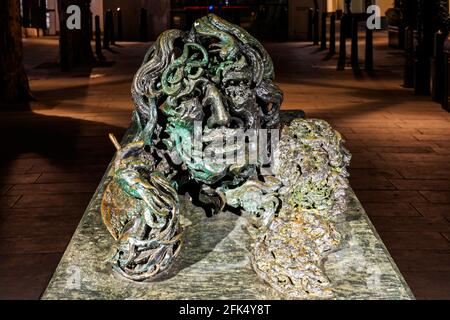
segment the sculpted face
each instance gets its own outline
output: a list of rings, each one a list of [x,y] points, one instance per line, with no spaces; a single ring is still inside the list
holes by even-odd
[[[227,139],[237,135],[248,129],[273,128],[278,126],[278,111],[282,101],[282,92],[272,83],[273,67],[270,58],[260,43],[245,31],[211,14],[197,21],[190,32],[170,30],[162,34],[147,56],[143,66],[136,76],[133,93],[142,123],[148,122],[152,117],[157,117],[163,142],[173,163],[182,163],[182,170],[187,170],[192,178],[199,182],[210,185],[227,180],[238,183],[256,173],[256,167],[247,163],[234,164],[224,161],[225,155],[229,158],[245,150],[245,144],[227,143]],[[159,110],[157,115],[149,114],[148,108],[155,104]]]

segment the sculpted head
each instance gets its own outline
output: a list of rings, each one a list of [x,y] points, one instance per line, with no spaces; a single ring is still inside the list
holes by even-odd
[[[243,145],[229,149],[224,145],[217,145],[218,137],[234,135],[238,130],[268,128],[277,128],[279,124],[279,110],[283,97],[282,93],[272,81],[274,76],[272,61],[266,51],[259,42],[244,30],[212,14],[196,21],[190,31],[169,30],[163,33],[146,55],[142,66],[135,76],[132,93],[136,108],[135,116],[142,127],[144,139],[148,145],[158,146],[160,152],[165,152],[174,164],[180,164],[181,170],[188,171],[191,178],[207,185],[213,185],[228,180],[233,181],[244,180],[256,172],[256,166],[246,163],[238,166],[214,160],[202,161],[201,157],[205,154],[215,154],[216,158],[226,153],[237,153]],[[145,136],[149,131],[152,136]]]

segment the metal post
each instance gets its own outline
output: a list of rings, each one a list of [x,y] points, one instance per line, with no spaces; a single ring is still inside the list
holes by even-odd
[[[365,52],[365,70],[368,71],[373,71],[374,62],[373,43],[373,30],[370,29],[366,27],[366,31]]]
[[[322,12],[322,16],[321,33],[321,50],[326,50],[327,46],[327,30],[326,26],[327,22],[327,18],[328,14],[326,12]]]
[[[441,103],[443,99],[443,94],[444,72],[444,67],[443,63],[444,59],[444,43],[447,37],[445,34],[439,31],[435,35],[435,43],[433,56],[432,71],[432,97],[434,101]]]
[[[89,11],[89,32],[90,40],[94,40],[94,27],[92,23],[93,19],[93,15],[91,11]]]
[[[147,15],[147,11],[145,8],[141,8],[140,15],[140,40],[143,42],[147,42],[148,40],[148,30]]]
[[[312,8],[309,8],[308,11],[308,26],[307,37],[307,41],[313,41],[313,12],[314,12]]]
[[[449,58],[449,51],[445,48],[443,57],[444,73],[443,93],[442,96],[442,106],[445,110],[450,112],[449,104],[448,99],[449,101],[449,91],[450,81],[449,76],[450,78]]]
[[[334,13],[332,13],[330,17],[330,39],[329,52],[332,56],[333,55],[336,53],[336,14]]]
[[[96,55],[99,60],[105,60],[105,58],[102,52],[101,34],[100,23],[100,18],[97,14],[95,17],[95,39]]]
[[[319,30],[319,9],[315,9],[314,14],[314,45],[319,45],[319,37],[320,39]]]
[[[343,16],[340,23],[340,46],[339,51],[338,66],[338,70],[343,70],[345,69],[346,57],[346,36],[345,32],[347,27],[347,20],[348,16],[344,15]]]
[[[107,11],[105,14],[104,22],[103,39],[103,48],[107,50],[110,48],[110,17]]]
[[[430,61],[426,57],[425,48],[419,44],[416,48],[415,52],[414,75],[414,86],[416,95],[430,95]]]
[[[111,45],[115,45],[115,29],[114,18],[112,10],[108,9],[108,12],[110,16],[110,37]]]
[[[352,34],[351,53],[351,60],[352,66],[357,66],[359,62],[358,51],[358,24],[359,22],[357,17],[353,15],[352,24]]]
[[[345,32],[346,38],[351,38],[352,29],[352,25],[351,18],[353,14],[351,8],[351,6],[352,0],[345,0],[344,12],[344,16],[349,19],[348,20],[346,24],[346,27]]]
[[[425,4],[425,0],[418,0],[418,10],[416,41],[415,52],[414,75],[414,86],[416,95],[430,95],[430,63],[427,45],[430,41],[428,32],[430,28],[429,23],[430,20],[429,3]]]
[[[414,88],[414,31],[412,27],[408,26],[405,30],[405,61],[403,77],[403,86],[406,88]]]
[[[371,72],[369,71],[373,71],[374,62],[373,47],[373,30],[369,28],[366,23],[366,29],[365,50],[365,70]],[[368,8],[372,5],[372,0],[365,0],[365,11],[367,15]]]

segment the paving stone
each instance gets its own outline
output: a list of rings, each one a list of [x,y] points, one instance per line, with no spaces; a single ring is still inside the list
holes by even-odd
[[[385,169],[372,168],[366,169],[354,168],[350,168],[350,174],[352,178],[357,179],[361,178],[372,179],[379,177],[392,178],[402,178],[402,177],[396,169],[391,169],[383,168]]]
[[[0,242],[0,255],[21,254],[51,254],[56,253],[63,254],[71,238],[70,232],[75,231],[76,224],[71,230],[64,230],[65,231],[69,231],[65,234],[51,236],[45,235],[28,236],[15,238],[2,238]]]
[[[89,175],[83,174],[82,172],[72,173],[59,173],[45,172],[38,178],[37,183],[71,183],[90,182],[94,182],[99,183],[104,172],[90,172]]]
[[[20,196],[0,196],[0,208],[12,208],[17,202],[20,198]]]
[[[34,208],[57,207],[78,207],[81,205],[87,206],[89,201],[92,196],[92,193],[84,193],[82,194],[47,194],[27,195],[23,195],[17,202],[14,207],[17,208]]]
[[[399,161],[406,161],[427,162],[437,162],[448,163],[450,160],[450,155],[428,154],[418,153],[380,153],[380,156],[383,160],[392,162]]]
[[[420,191],[421,194],[432,203],[450,203],[450,191]]]
[[[428,218],[420,217],[371,217],[372,221],[376,228],[379,232],[388,231],[398,231],[433,232],[450,232],[450,222],[444,218],[438,217],[426,217]]]
[[[0,196],[5,195],[12,186],[10,185],[0,185]]]
[[[424,154],[431,153],[435,152],[435,148],[429,147],[416,147],[410,146],[412,147],[405,146],[407,147],[367,147],[366,149],[373,152],[382,153],[393,153],[400,154],[404,153],[411,154]],[[374,134],[376,133],[375,131]]]
[[[433,151],[437,153],[437,154],[450,155],[450,148],[433,147]]]
[[[50,194],[59,194],[82,193],[93,193],[97,187],[96,183],[66,183],[46,183],[36,184],[18,185],[14,186],[9,190],[8,195],[23,195]]]
[[[382,232],[379,232],[381,237],[389,250],[395,249],[410,250],[450,250],[450,242],[445,239],[443,235],[438,232],[411,232],[386,231]]]
[[[395,186],[386,178],[382,177],[375,177],[371,178],[350,178],[350,182],[354,190],[396,190]]]
[[[450,251],[446,251],[414,250],[391,250],[390,252],[393,257],[398,265],[399,268],[405,272],[411,271],[428,272],[432,271],[445,272],[450,272]]]
[[[0,174],[1,177],[4,173],[13,174],[24,174],[32,167],[35,160],[36,159],[18,159],[11,161],[4,161],[2,158]]]
[[[426,135],[439,135],[443,134],[450,135],[450,128],[448,127],[446,128],[437,128],[439,129],[433,128],[421,128],[417,129],[421,134]]]
[[[431,191],[450,191],[450,180],[423,180],[415,179],[411,180],[403,179],[388,179],[398,190],[408,190]]]
[[[420,272],[405,272],[403,273],[408,283],[411,287],[417,299],[442,300],[450,300],[450,272],[446,271],[442,272],[437,272],[424,271]]]
[[[357,190],[356,193],[358,197],[362,203],[379,202],[389,203],[393,202],[395,203],[399,202],[412,203],[425,203],[429,201],[417,191],[386,191],[372,190],[374,191]]]
[[[3,173],[3,175],[0,174],[0,183],[5,184],[28,184],[33,183],[39,178],[40,174],[41,173],[31,174],[9,174]]]
[[[450,141],[433,141],[432,143],[441,148],[449,148],[450,146]]]
[[[0,217],[0,219],[11,218],[15,217],[19,219],[23,217],[27,217],[34,216],[49,219],[59,218],[64,219],[72,217],[79,217],[83,213],[85,209],[85,205],[81,205],[78,207],[51,207],[33,208],[31,216],[30,210],[26,208],[8,208],[8,216],[4,216]]]
[[[61,165],[47,164],[43,164],[34,166],[26,172],[30,174],[39,173],[65,173],[69,172],[74,173],[85,173],[83,174],[90,173],[88,174],[94,173],[98,173],[104,170],[105,166],[107,166],[108,162],[104,163],[96,164],[76,164],[68,165],[66,164],[62,166]]]
[[[79,221],[79,216],[69,216],[65,215],[57,216],[48,216],[44,215],[14,216],[2,216],[0,220],[0,239],[7,238],[13,238],[30,237],[59,235],[72,234],[76,227]]]
[[[443,217],[447,218],[450,217],[450,204],[432,204],[414,203],[413,205],[423,217]]]
[[[53,272],[62,256],[62,252],[57,254],[26,254],[0,255],[0,272],[2,280],[0,283],[0,299],[26,299],[38,299],[41,295],[43,290],[50,279]]]
[[[365,209],[370,217],[420,217],[421,215],[412,205],[408,203],[401,203],[403,202],[394,203],[374,202],[376,203],[365,202],[363,205]]]
[[[420,119],[414,120],[408,120],[407,122],[401,123],[398,125],[402,128],[410,128],[412,127],[416,129],[424,129],[432,127],[432,128],[437,129],[448,129],[449,125],[449,121],[447,120],[448,118],[444,120],[430,120],[424,121]]]
[[[450,139],[450,134],[446,134],[443,132],[439,133],[441,134],[428,134],[414,135],[415,138],[420,141],[449,141]],[[448,125],[450,125],[449,123]]]
[[[450,233],[446,232],[444,233],[442,233],[445,238],[449,241],[450,241]]]
[[[430,165],[430,168],[416,167],[415,169],[406,164],[403,168],[398,165],[394,165],[398,168],[396,169],[405,179],[417,179],[428,180],[439,179],[450,180],[450,170],[444,167],[436,168],[432,168]]]

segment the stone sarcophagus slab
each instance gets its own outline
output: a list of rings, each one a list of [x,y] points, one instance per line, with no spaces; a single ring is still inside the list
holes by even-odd
[[[182,199],[182,224],[185,231],[185,239],[184,248],[167,273],[149,282],[137,282],[126,280],[111,269],[107,262],[113,253],[114,240],[104,226],[100,213],[102,196],[109,172],[107,172],[85,213],[42,299],[212,299],[291,299],[276,291],[256,274],[251,263],[251,251],[252,238],[247,229],[248,219],[226,211],[208,219],[204,210],[191,204],[186,197]],[[346,247],[329,255],[324,264],[325,271],[333,285],[336,299],[415,299],[410,290],[352,190],[348,189],[347,194],[349,201],[345,215],[349,241]]]

